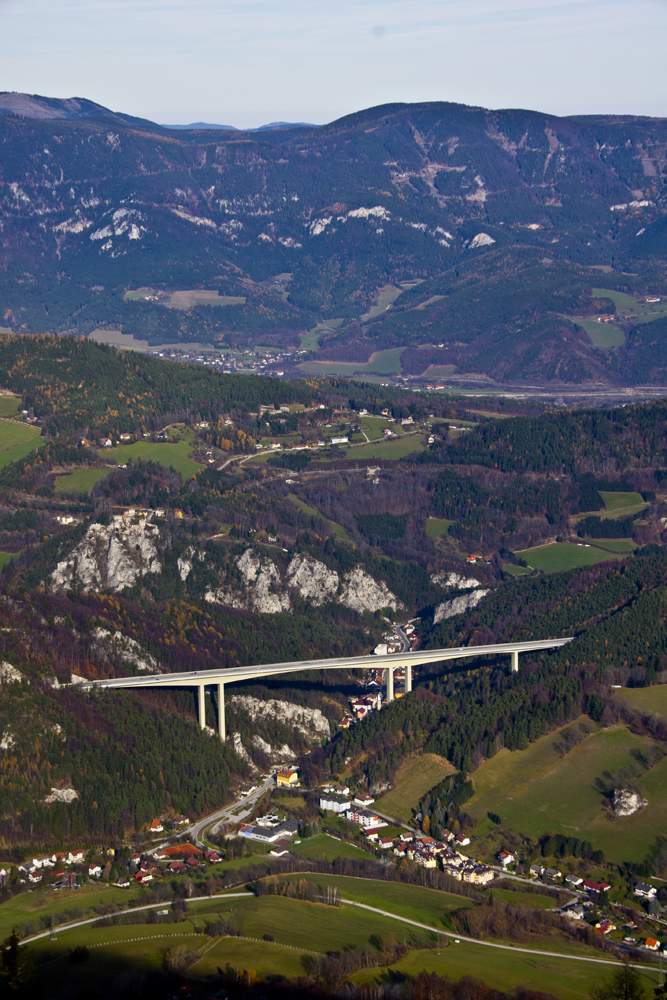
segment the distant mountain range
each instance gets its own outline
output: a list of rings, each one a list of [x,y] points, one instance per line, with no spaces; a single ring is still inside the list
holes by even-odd
[[[660,301],[647,312],[633,308],[637,298],[667,298],[667,120],[629,116],[556,116],[521,110],[494,111],[452,103],[391,104],[358,112],[323,126],[278,122],[250,131],[199,124],[177,128],[114,112],[88,100],[0,93],[0,207],[0,292],[5,326],[18,330],[88,331],[111,326],[154,343],[177,341],[300,346],[300,335],[326,321],[306,342],[310,363],[365,365],[365,373],[386,374],[377,352],[400,347],[400,371],[411,378],[479,377],[502,383],[607,384],[667,383],[667,324]],[[171,290],[209,289],[209,296],[179,299],[181,308],[164,308]],[[159,291],[158,302],[125,298],[125,291],[144,287]]]
[[[238,127],[201,122],[197,122],[185,125],[167,124],[163,125],[164,128],[184,130],[200,130],[204,129],[230,131],[239,131]],[[280,129],[305,128],[318,128],[315,124],[302,122],[294,123],[280,121],[266,124],[259,127],[242,130],[242,131],[259,132]]]

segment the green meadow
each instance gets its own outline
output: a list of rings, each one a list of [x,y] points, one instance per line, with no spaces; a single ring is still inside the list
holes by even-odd
[[[426,532],[428,537],[434,538],[438,538],[444,535],[448,532],[454,521],[442,518],[430,517],[427,519]]]
[[[409,758],[401,764],[394,780],[392,789],[377,800],[375,806],[384,814],[406,823],[412,819],[417,808],[419,800],[428,791],[455,770],[446,759],[435,754],[419,754]]]
[[[108,468],[82,468],[73,470],[71,473],[60,475],[55,477],[55,488],[56,492],[69,492],[88,493],[99,480],[106,477],[113,470]]]
[[[6,419],[0,419],[0,467],[8,465],[17,460],[24,457],[42,445],[45,439],[41,437],[41,429],[36,427]]]
[[[180,473],[186,480],[204,467],[188,457],[193,445],[187,441],[180,441],[176,443],[164,442],[139,441],[129,445],[123,445],[113,448],[103,449],[99,451],[100,456],[120,464],[126,464],[132,460],[142,459],[159,463]]]
[[[642,861],[655,839],[656,833],[667,824],[667,757],[659,762],[639,781],[638,786],[648,800],[648,804],[639,814],[611,821],[603,810],[603,796],[595,787],[595,780],[634,763],[633,750],[644,750],[649,743],[648,739],[633,734],[622,725],[590,734],[563,758],[557,750],[559,731],[540,738],[525,750],[511,752],[504,749],[480,766],[472,776],[475,794],[465,807],[476,819],[482,820],[490,810],[500,816],[504,827],[535,838],[551,831],[590,840],[595,849],[603,850],[606,858],[616,863]]]
[[[585,543],[554,543],[516,552],[516,555],[524,559],[531,568],[557,572],[589,565],[615,558],[621,558],[625,553],[618,554],[612,551],[604,551],[596,547],[597,541],[595,545],[589,545]]]

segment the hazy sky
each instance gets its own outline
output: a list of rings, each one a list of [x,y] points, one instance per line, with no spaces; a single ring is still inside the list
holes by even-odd
[[[0,89],[63,97],[84,96],[117,110],[166,123],[203,121],[252,127],[276,119],[324,122],[368,106],[397,101],[447,100],[493,107],[524,107],[561,114],[606,112],[667,115],[667,0],[375,0],[7,0],[0,0],[0,37],[5,39],[0,67]]]

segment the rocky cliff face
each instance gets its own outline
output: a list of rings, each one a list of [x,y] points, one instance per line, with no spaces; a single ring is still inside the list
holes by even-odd
[[[253,718],[270,718],[290,725],[300,730],[305,736],[317,740],[323,736],[330,737],[330,723],[319,709],[312,709],[276,699],[262,700],[251,696],[241,695],[233,695],[227,699],[229,703],[245,710]]]
[[[456,597],[450,600],[442,602],[435,608],[434,617],[434,624],[476,607],[481,601],[490,591],[482,588],[473,591]]]
[[[113,654],[143,672],[160,673],[157,661],[154,657],[142,650],[141,645],[134,639],[119,632],[113,633],[98,626],[94,631],[94,638],[98,647],[105,652]]]
[[[67,557],[57,565],[49,580],[51,589],[58,592],[79,588],[88,591],[109,591],[118,592],[131,587],[144,575],[161,572],[158,549],[159,527],[151,522],[151,515],[133,517],[126,514],[113,517],[109,525],[91,524],[83,539]]]
[[[228,586],[208,590],[204,598],[209,602],[266,613],[275,613],[291,610],[290,590],[297,593],[305,600],[317,606],[330,601],[338,602],[358,612],[374,612],[381,608],[390,607],[397,610],[404,606],[382,581],[377,581],[359,566],[341,576],[311,556],[299,554],[290,561],[283,581],[275,562],[248,549],[235,560],[242,579],[241,589]]]
[[[384,583],[375,579],[360,566],[342,575],[308,554],[295,554],[283,572],[270,556],[250,547],[232,560],[233,573],[225,584],[208,588],[204,595],[206,602],[267,614],[291,611],[296,596],[316,607],[329,602],[337,602],[358,612],[374,612],[382,608],[402,609],[403,605]],[[73,589],[97,592],[119,592],[133,586],[146,575],[160,573],[163,567],[162,554],[170,542],[160,536],[160,527],[151,520],[152,514],[128,516],[114,516],[109,525],[92,524],[76,547],[59,563],[49,577],[49,588],[58,593]],[[206,560],[206,551],[192,544],[176,560],[177,571],[182,582],[189,585],[196,565]],[[155,669],[155,664],[144,664],[139,669]],[[129,654],[127,645],[122,649]]]

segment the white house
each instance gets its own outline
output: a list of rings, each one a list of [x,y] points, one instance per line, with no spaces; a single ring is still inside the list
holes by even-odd
[[[88,867],[88,873],[89,877],[99,877],[102,873],[102,868],[97,864],[90,864]]]
[[[502,850],[497,856],[498,859],[503,867],[506,867],[511,864],[515,862],[515,855],[511,852],[506,850]]]
[[[657,895],[657,891],[654,887],[644,883],[637,883],[634,888],[634,894],[640,898],[651,899],[655,898]]]
[[[361,806],[363,808],[368,808],[375,801],[373,797],[367,794],[357,793],[353,799],[354,804]]]

